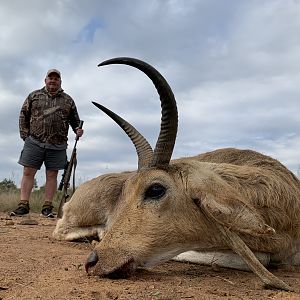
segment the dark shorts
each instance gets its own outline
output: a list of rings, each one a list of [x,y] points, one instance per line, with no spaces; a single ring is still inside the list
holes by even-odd
[[[18,163],[22,165],[27,167],[31,167],[39,170],[44,162],[46,170],[60,170],[64,169],[67,160],[66,149],[60,150],[56,150],[50,149],[43,147],[41,147],[33,142],[28,138],[25,141],[24,146],[19,159]]]

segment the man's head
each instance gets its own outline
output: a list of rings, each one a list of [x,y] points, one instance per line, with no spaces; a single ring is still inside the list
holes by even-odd
[[[60,89],[61,85],[61,73],[56,69],[49,69],[46,75],[45,82],[45,83],[47,90],[51,93],[55,93]]]

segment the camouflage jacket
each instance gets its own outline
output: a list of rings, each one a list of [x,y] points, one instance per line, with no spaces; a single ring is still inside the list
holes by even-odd
[[[79,125],[80,120],[74,100],[61,89],[54,95],[49,94],[44,86],[42,89],[34,91],[28,95],[21,109],[19,120],[20,137],[24,140],[29,136],[42,143],[57,145],[66,144],[70,124],[74,132]]]

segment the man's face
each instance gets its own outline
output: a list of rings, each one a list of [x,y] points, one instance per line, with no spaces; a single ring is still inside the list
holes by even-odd
[[[50,73],[45,79],[45,84],[47,89],[50,93],[54,93],[58,91],[58,90],[61,86],[61,79],[58,74],[54,73]]]

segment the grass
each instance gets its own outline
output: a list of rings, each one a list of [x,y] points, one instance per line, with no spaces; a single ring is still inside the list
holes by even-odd
[[[0,191],[0,211],[5,212],[10,212],[14,210],[17,206],[20,200],[20,193],[19,189],[14,189],[16,190],[11,190],[3,192],[4,191]],[[30,211],[33,212],[40,212],[43,204],[44,202],[44,191],[42,190],[36,190],[31,193],[30,202]],[[54,197],[53,201],[54,211],[57,211],[62,196],[62,192],[58,191],[57,191]]]

